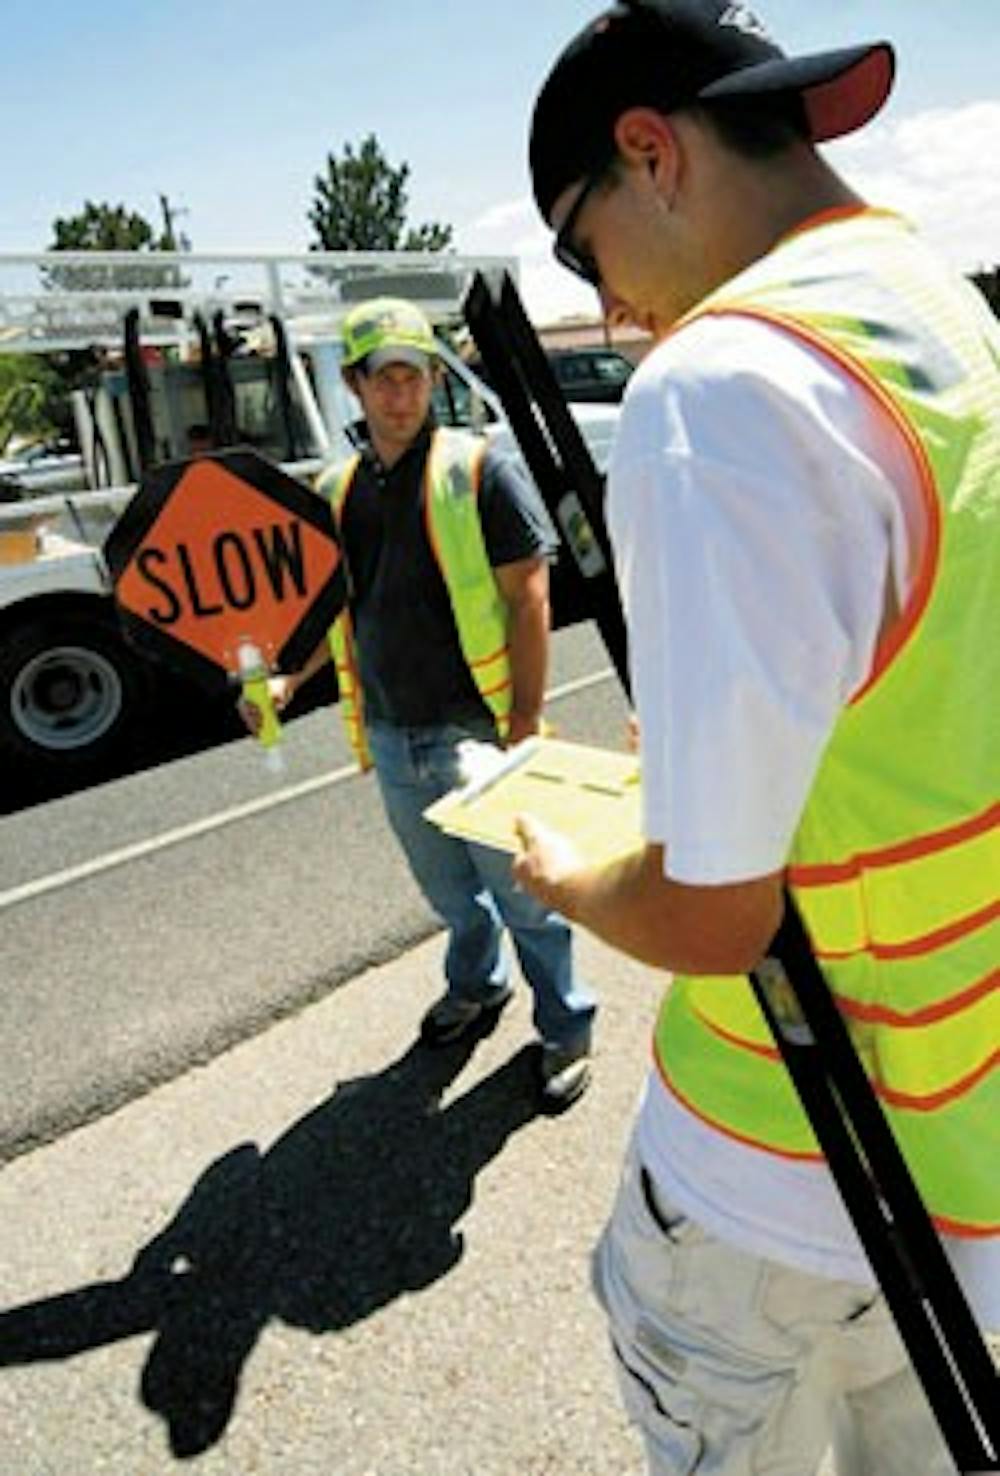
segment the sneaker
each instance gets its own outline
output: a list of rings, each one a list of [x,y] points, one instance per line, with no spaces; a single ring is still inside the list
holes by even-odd
[[[540,1095],[543,1108],[551,1113],[557,1113],[569,1107],[583,1094],[590,1082],[590,1038],[586,1037],[567,1045],[543,1042],[540,1066]]]
[[[471,1001],[446,993],[425,1013],[420,1028],[420,1039],[426,1046],[437,1047],[452,1044],[474,1033],[486,1033],[493,1025],[512,996],[512,990],[508,988],[485,1002]]]

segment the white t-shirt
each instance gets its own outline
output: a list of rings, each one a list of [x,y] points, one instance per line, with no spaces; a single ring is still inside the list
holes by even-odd
[[[718,884],[754,878],[783,868],[823,750],[841,709],[869,674],[888,599],[903,604],[925,535],[916,471],[898,431],[862,390],[830,360],[783,330],[743,317],[699,319],[652,352],[634,374],[625,397],[610,470],[607,513],[628,625],[633,696],[640,725],[645,837],[664,846],[666,876],[691,884]],[[719,1134],[685,1110],[653,1070],[637,1124],[640,1153],[664,1194],[714,1232],[755,1252],[822,1274],[871,1282],[871,1271],[825,1165],[787,1161]],[[961,1274],[992,1285],[991,1325],[1000,1325],[1000,1243],[953,1242]],[[968,1281],[983,1316],[984,1298]]]

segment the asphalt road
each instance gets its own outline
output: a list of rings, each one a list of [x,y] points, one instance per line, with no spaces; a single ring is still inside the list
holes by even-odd
[[[367,968],[397,956],[438,926],[408,874],[383,818],[375,784],[354,771],[335,710],[317,709],[287,726],[285,774],[277,781],[265,772],[258,748],[245,738],[0,818],[0,926],[3,942],[0,1000],[0,1162],[27,1151],[212,1058]],[[617,747],[622,741],[625,705],[602,648],[592,631],[577,627],[555,636],[549,715],[564,736]]]

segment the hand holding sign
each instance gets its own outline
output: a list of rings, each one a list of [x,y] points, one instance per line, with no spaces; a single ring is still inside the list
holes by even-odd
[[[298,688],[299,682],[295,676],[281,674],[267,678],[267,702],[278,717],[291,703]],[[242,719],[253,736],[259,737],[264,720],[260,702],[256,702],[244,683],[237,704],[237,708]]]
[[[151,468],[111,534],[105,549],[120,615],[132,640],[191,675],[217,681],[219,671],[237,675],[239,643],[249,636],[270,667],[298,668],[312,652],[346,601],[346,578],[328,506],[322,499],[251,450],[237,450]]]

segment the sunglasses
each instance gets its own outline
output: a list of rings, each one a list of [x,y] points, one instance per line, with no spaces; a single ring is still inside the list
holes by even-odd
[[[588,175],[553,243],[554,256],[559,263],[595,288],[599,288],[601,284],[601,272],[594,255],[577,247],[573,240],[573,233],[584,204],[603,176],[603,170],[601,175],[594,174]]]

